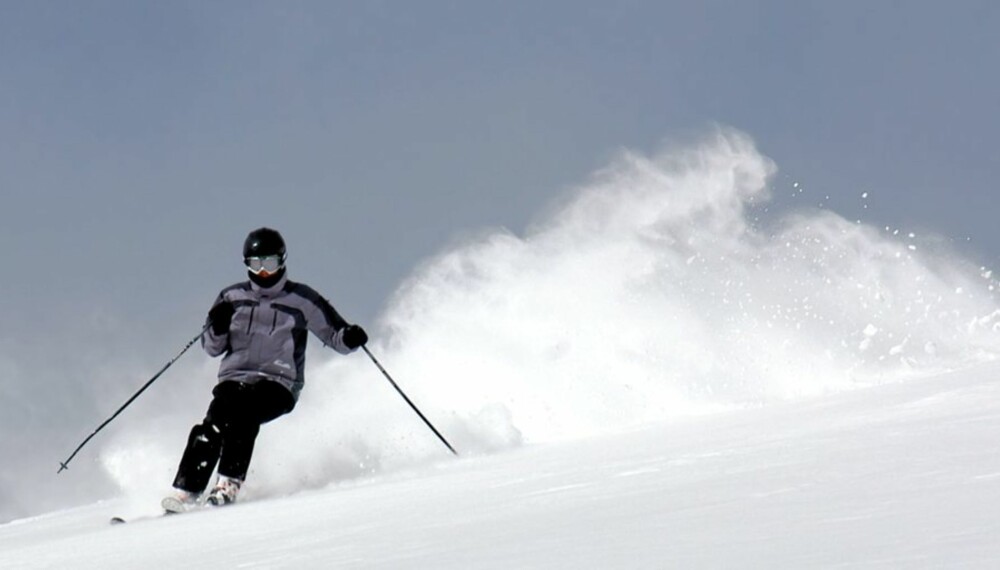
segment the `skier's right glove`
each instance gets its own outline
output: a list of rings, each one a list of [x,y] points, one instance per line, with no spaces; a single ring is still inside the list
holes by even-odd
[[[368,337],[363,328],[354,324],[352,324],[345,327],[342,337],[343,342],[349,349],[354,350],[367,343]]]
[[[228,332],[234,312],[234,306],[229,301],[223,301],[213,306],[208,315],[212,330],[215,335],[222,335]]]

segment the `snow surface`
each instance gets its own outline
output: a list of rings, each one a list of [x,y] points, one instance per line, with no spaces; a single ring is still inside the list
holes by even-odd
[[[1000,563],[1000,516],[1000,455],[996,451],[1000,422],[1000,365],[990,364],[968,371],[759,409],[730,412],[572,442],[527,446],[504,454],[455,459],[442,452],[440,460],[421,467],[311,491],[168,518],[147,519],[112,528],[107,522],[112,515],[143,516],[123,501],[111,501],[0,525],[0,568],[181,568],[217,570],[223,568],[708,568],[996,568]]]
[[[205,412],[217,363],[203,356],[181,361],[74,460],[71,470],[56,476],[57,461],[140,383],[159,363],[106,362],[104,377],[75,379],[60,390],[0,373],[0,389],[12,388],[21,417],[4,415],[0,500],[0,568],[627,568],[1000,567],[994,511],[1000,480],[995,378],[1000,369],[1000,303],[994,271],[964,258],[931,233],[869,226],[821,209],[770,210],[776,167],[744,134],[723,128],[695,144],[666,149],[650,158],[627,152],[518,235],[501,228],[463,237],[420,265],[398,289],[372,330],[370,347],[411,398],[463,455],[456,461],[406,406],[363,354],[341,357],[311,347],[306,386],[295,412],[262,428],[240,505],[110,528],[110,516],[149,517],[168,489],[189,429]],[[63,418],[27,413],[64,398],[62,409],[93,413]]]

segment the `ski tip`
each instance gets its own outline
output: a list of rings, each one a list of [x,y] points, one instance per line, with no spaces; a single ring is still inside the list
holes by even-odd
[[[116,525],[125,524],[126,520],[120,517],[115,516],[110,519],[110,524],[112,525]]]

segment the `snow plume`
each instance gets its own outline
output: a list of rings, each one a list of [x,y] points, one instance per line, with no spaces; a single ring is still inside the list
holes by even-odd
[[[402,284],[373,331],[371,348],[416,404],[462,453],[481,453],[522,444],[581,437],[679,417],[816,395],[969,365],[1000,354],[1000,307],[994,297],[992,276],[949,251],[845,219],[829,211],[799,211],[762,223],[756,216],[769,200],[769,185],[776,168],[743,133],[721,129],[697,144],[669,149],[651,157],[626,152],[522,235],[502,229],[486,230],[430,258]],[[448,454],[361,352],[343,359],[313,354],[309,380],[297,411],[262,430],[247,493],[279,494],[395,469]],[[169,437],[135,432],[104,450],[104,461],[125,488],[169,481],[187,430]]]
[[[502,409],[527,441],[545,441],[613,430],[681,415],[763,403],[902,378],[994,357],[1000,350],[996,299],[978,269],[948,253],[921,252],[914,244],[826,211],[797,212],[761,227],[754,215],[769,198],[768,183],[776,168],[742,133],[722,129],[698,145],[671,149],[651,158],[628,152],[522,237],[497,229],[432,258],[403,285],[384,316],[391,342],[383,348],[418,390],[422,400],[457,418],[480,409]]]

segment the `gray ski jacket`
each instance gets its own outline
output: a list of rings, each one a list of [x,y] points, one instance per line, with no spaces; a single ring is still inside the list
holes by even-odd
[[[263,288],[250,281],[238,283],[221,291],[212,307],[224,301],[232,303],[234,312],[228,334],[216,335],[209,326],[202,338],[202,346],[210,356],[224,355],[219,370],[219,381],[237,381],[251,383],[264,379],[278,382],[290,391],[297,401],[304,384],[304,369],[306,342],[310,331],[326,345],[343,354],[353,352],[343,343],[342,336],[347,323],[337,312],[328,301],[307,285],[293,282],[284,277],[271,288]]]

